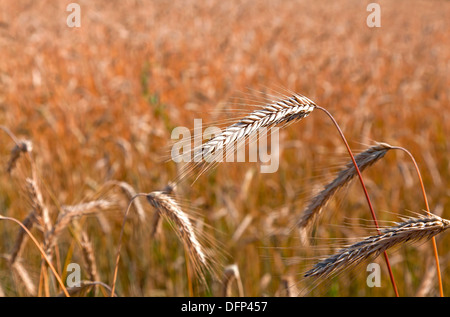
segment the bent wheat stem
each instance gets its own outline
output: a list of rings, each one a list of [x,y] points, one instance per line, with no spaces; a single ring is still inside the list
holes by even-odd
[[[431,216],[430,208],[429,205],[425,189],[419,168],[417,163],[413,155],[405,148],[397,146],[394,146],[393,149],[397,149],[405,152],[411,159],[413,163],[419,179],[419,184],[420,182],[422,192],[428,215]],[[433,235],[432,240],[433,249],[436,265],[437,275],[439,287],[440,296],[444,298],[442,279],[439,262],[439,258],[438,253],[436,241],[435,237]]]
[[[59,275],[49,259],[42,248],[41,247],[38,242],[28,229],[18,220],[14,218],[10,217],[5,217],[0,215],[0,220],[5,220],[12,221],[18,224],[28,235],[36,246],[49,267],[56,278],[61,287],[61,288],[66,296],[66,297],[70,297],[70,296],[61,279]]]
[[[357,163],[345,137],[337,122],[334,118],[329,111],[320,106],[316,106],[316,108],[321,110],[327,114],[334,124],[338,131],[346,147],[349,154],[354,165],[364,192],[371,214],[373,221],[377,229],[378,233],[380,233],[378,222],[367,190]],[[398,298],[399,296],[398,291],[392,271],[387,253],[384,251],[384,256],[385,260],[389,273],[391,282],[395,293]]]

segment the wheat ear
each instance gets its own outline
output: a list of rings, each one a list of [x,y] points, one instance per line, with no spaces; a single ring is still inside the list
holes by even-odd
[[[80,244],[82,251],[82,256],[87,266],[87,270],[89,279],[91,281],[99,281],[100,279],[96,263],[94,251],[92,244],[86,231],[83,230],[80,235]]]
[[[350,266],[356,265],[370,257],[374,258],[385,251],[395,246],[405,243],[428,239],[437,235],[450,227],[450,221],[435,215],[428,215],[426,216],[406,218],[403,222],[399,222],[394,226],[381,229],[379,235],[370,236],[354,244],[339,250],[337,253],[315,264],[313,268],[304,274],[305,277],[326,277]]]
[[[283,124],[287,124],[301,119],[309,115],[317,105],[306,97],[299,94],[295,94],[290,97],[275,101],[259,109],[252,112],[237,122],[225,128],[225,130],[208,141],[199,146],[194,148],[193,155],[193,160],[194,164],[201,166],[206,163],[214,162],[221,154],[222,156],[227,145],[232,145],[236,142],[248,139],[261,128],[267,128]],[[183,171],[179,177],[180,179],[189,173],[189,169]]]
[[[163,217],[169,220],[174,224],[174,228],[180,239],[184,244],[188,250],[188,253],[193,263],[196,270],[200,277],[204,278],[203,274],[205,269],[209,272],[210,263],[203,247],[197,238],[194,228],[188,215],[183,211],[175,200],[164,192],[160,191],[150,193],[146,197],[148,202],[157,210],[161,217]]]
[[[231,143],[243,138],[247,137],[261,128],[274,126],[279,124],[301,119],[309,115],[314,109],[315,103],[306,97],[301,95],[296,94],[288,98],[283,99],[268,105],[261,109],[256,110],[232,125],[228,127],[221,133],[202,145],[200,149],[194,154],[194,161],[202,158],[206,160],[214,153],[218,152],[224,148],[227,144]]]
[[[341,189],[348,185],[357,175],[357,173],[353,161],[347,164],[345,169],[341,170],[335,179],[324,187],[325,188],[311,200],[306,208],[303,212],[298,224],[301,239],[304,244],[308,244],[308,238],[307,238],[309,230],[312,224],[320,215],[323,209],[331,198]],[[355,156],[355,160],[361,172],[382,158],[391,148],[393,147],[386,143],[379,143],[371,147]]]
[[[43,228],[44,234],[45,235],[52,230],[52,224],[50,219],[49,210],[44,201],[42,193],[36,181],[36,176],[32,179],[28,178],[26,180],[26,186],[28,194],[31,201],[31,205],[35,213],[36,218],[40,223]]]

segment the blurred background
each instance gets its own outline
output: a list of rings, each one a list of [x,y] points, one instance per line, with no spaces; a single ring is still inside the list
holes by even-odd
[[[54,222],[62,205],[74,205],[101,198],[112,199],[118,194],[101,186],[112,180],[127,182],[138,192],[161,190],[176,177],[180,167],[169,160],[172,131],[177,126],[193,128],[194,119],[201,118],[205,127],[251,111],[253,106],[276,96],[300,93],[332,112],[356,154],[378,141],[406,147],[414,156],[420,167],[432,212],[449,218],[449,154],[450,46],[448,41],[450,2],[434,0],[377,1],[381,8],[381,27],[369,28],[367,22],[369,1],[344,0],[340,2],[291,0],[225,1],[214,0],[190,1],[171,0],[75,1],[81,7],[81,27],[68,27],[66,8],[70,1],[16,1],[0,1],[0,123],[18,138],[31,140],[44,198]],[[280,132],[280,165],[277,173],[260,174],[259,163],[230,163],[221,165],[196,179],[191,175],[178,185],[176,195],[186,212],[195,214],[198,230],[209,236],[223,254],[219,274],[230,264],[237,264],[245,296],[286,296],[286,283],[299,289],[312,286],[300,274],[322,255],[336,251],[335,239],[350,239],[367,235],[370,215],[361,187],[356,182],[330,201],[315,229],[317,240],[311,248],[303,248],[292,225],[312,198],[350,160],[336,130],[324,113],[316,112]],[[125,228],[116,293],[122,296],[222,296],[222,283],[208,279],[208,288],[194,277],[182,245],[171,227],[165,222],[157,236],[150,235],[154,210],[143,200],[146,222],[132,215]],[[77,235],[81,226],[90,238],[100,281],[111,286],[120,229],[127,200],[122,198],[116,208],[77,220],[62,232],[53,261],[64,278],[66,263],[81,263],[83,280],[88,278]],[[418,180],[409,157],[393,151],[363,174],[378,217],[387,221],[399,221],[399,216],[426,209]],[[389,253],[400,296],[438,295],[430,242],[400,248]],[[21,275],[8,267],[7,255],[14,246],[19,227],[3,221],[0,225],[0,285],[4,296],[46,295],[42,280],[40,255],[29,240],[19,257],[35,289],[26,286]],[[30,176],[30,163],[20,159],[11,174],[5,171],[14,144],[5,132],[0,137],[1,172],[0,177],[0,214],[24,219],[32,207],[26,193],[25,179]],[[368,288],[365,269],[349,270],[307,294],[314,296],[394,296],[384,264],[380,257],[382,287]],[[446,296],[450,294],[449,257],[449,237],[444,234],[437,239]],[[50,276],[48,291],[51,296],[61,291]],[[82,293],[87,296],[102,296],[98,289]],[[41,227],[31,230],[42,241]]]

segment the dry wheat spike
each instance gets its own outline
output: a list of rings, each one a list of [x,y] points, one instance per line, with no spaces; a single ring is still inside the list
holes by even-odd
[[[305,277],[325,277],[338,272],[343,269],[356,265],[368,258],[374,258],[388,249],[401,244],[428,239],[444,231],[450,227],[450,221],[432,214],[424,216],[404,218],[402,222],[395,223],[395,226],[383,228],[379,235],[369,236],[360,241],[340,250],[335,254],[315,264],[313,268],[304,274]]]
[[[198,240],[193,226],[189,217],[179,206],[175,200],[163,191],[156,191],[146,195],[147,200],[157,211],[161,216],[169,220],[173,225],[174,229],[186,247],[189,255],[194,265],[196,271],[203,280],[204,278],[204,271],[211,271],[210,261],[207,256],[204,248]]]
[[[288,124],[301,119],[307,116],[313,111],[316,106],[314,102],[306,97],[299,94],[292,94],[294,95],[273,102],[259,109],[252,112],[237,122],[225,128],[225,130],[208,141],[199,146],[194,148],[193,153],[193,161],[195,166],[202,166],[206,163],[214,163],[225,151],[227,146],[233,146],[235,142],[241,142],[251,138],[261,128],[267,128],[282,124]],[[179,177],[180,179],[187,175],[193,167],[188,164],[185,171],[184,169]]]
[[[319,216],[327,203],[339,189],[343,188],[351,182],[351,181],[357,174],[356,170],[352,162],[347,164],[345,169],[341,170],[335,179],[324,187],[324,189],[315,196],[309,203],[307,207],[303,212],[300,221],[297,223],[300,230],[300,236],[303,243],[307,244],[308,242],[307,235],[308,237],[308,232],[312,224]],[[393,147],[386,143],[378,143],[355,156],[355,160],[361,172],[382,158]]]
[[[249,136],[261,128],[274,126],[283,123],[287,123],[295,120],[299,120],[309,115],[315,108],[315,103],[306,97],[294,93],[291,97],[280,100],[268,105],[261,109],[256,110],[251,113],[237,122],[228,127],[220,134],[201,145],[201,148],[197,150],[194,155],[194,163],[202,159],[207,161],[213,154],[222,151],[226,145]]]

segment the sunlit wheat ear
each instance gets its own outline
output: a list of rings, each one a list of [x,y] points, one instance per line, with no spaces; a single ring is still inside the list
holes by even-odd
[[[281,99],[269,104],[260,109],[254,111],[237,122],[225,128],[225,130],[200,146],[194,149],[193,154],[193,161],[194,167],[202,167],[207,163],[215,163],[218,159],[226,150],[227,146],[237,142],[245,140],[254,135],[261,128],[267,128],[283,124],[287,124],[301,119],[309,115],[314,109],[316,104],[306,97],[295,93],[292,97]],[[180,177],[186,176],[192,169],[191,164],[187,164],[188,169],[183,171]]]
[[[160,216],[168,220],[172,224],[174,229],[186,248],[196,271],[204,283],[204,274],[207,272],[211,272],[211,260],[207,257],[205,249],[198,240],[193,226],[188,215],[182,211],[177,202],[172,197],[161,191],[157,191],[146,195],[147,201],[156,209]]]
[[[299,233],[303,244],[308,244],[308,240],[309,232],[313,223],[320,215],[327,203],[338,191],[338,190],[343,188],[350,183],[353,178],[357,176],[357,172],[352,162],[346,164],[346,168],[340,171],[335,179],[324,187],[324,189],[311,200],[305,210],[304,210],[298,223]],[[356,155],[355,158],[356,162],[361,172],[382,158],[393,147],[388,144],[384,143],[379,143]]]
[[[370,236],[360,241],[341,249],[335,254],[315,264],[313,268],[304,274],[305,277],[314,277],[316,278],[329,276],[351,266],[354,266],[369,258],[373,259],[385,251],[393,247],[406,243],[410,243],[428,239],[441,233],[450,227],[450,221],[435,215],[428,215],[415,218],[412,217],[403,219],[403,222],[397,222],[395,226],[383,228],[380,235]]]

